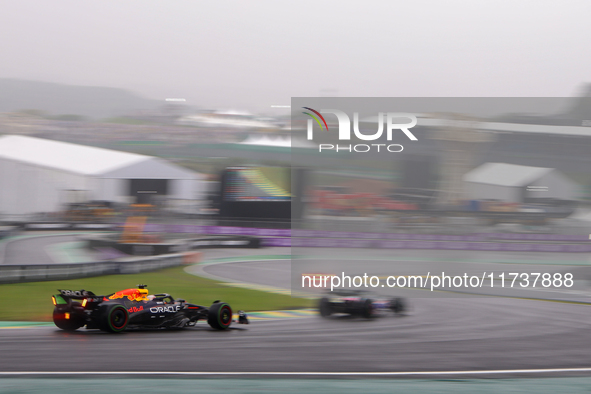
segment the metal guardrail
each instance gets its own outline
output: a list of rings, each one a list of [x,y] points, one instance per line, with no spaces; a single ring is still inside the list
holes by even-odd
[[[181,253],[176,254],[122,258],[116,261],[64,264],[38,265],[0,265],[0,283],[17,283],[39,281],[62,280],[72,279],[95,276],[119,274],[133,274],[143,272],[147,272],[180,265],[184,263],[185,254]]]

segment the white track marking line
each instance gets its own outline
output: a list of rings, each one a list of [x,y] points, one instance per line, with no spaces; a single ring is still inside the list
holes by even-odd
[[[537,374],[554,373],[577,372],[591,372],[591,367],[583,368],[562,368],[540,369],[519,369],[495,370],[442,371],[409,371],[387,372],[219,372],[191,371],[187,372],[167,371],[68,371],[61,372],[55,371],[16,371],[12,372],[4,371],[0,372],[0,376],[31,375],[83,375],[87,376],[100,375],[141,375],[164,376],[196,376],[215,375],[238,376],[421,376],[444,375],[487,375],[510,374]]]

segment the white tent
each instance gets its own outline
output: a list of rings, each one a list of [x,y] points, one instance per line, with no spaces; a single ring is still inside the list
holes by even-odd
[[[527,198],[549,198],[567,200],[576,200],[577,185],[556,169],[515,165],[503,163],[485,163],[464,175],[465,198],[472,200],[485,200],[490,199],[508,202],[522,202]]]
[[[26,214],[40,212],[53,212],[61,210],[66,203],[90,200],[100,200],[118,202],[134,202],[140,194],[166,195],[171,198],[196,199],[199,191],[201,175],[158,158],[142,155],[24,136],[7,135],[0,137],[0,212],[6,214]]]

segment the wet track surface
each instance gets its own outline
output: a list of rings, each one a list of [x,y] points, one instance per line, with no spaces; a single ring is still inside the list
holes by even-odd
[[[48,252],[48,247],[60,243],[70,242],[78,240],[78,236],[73,234],[72,235],[56,234],[45,234],[47,235],[13,240],[5,245],[4,255],[4,259],[1,263],[5,265],[47,265],[56,263]]]
[[[570,368],[591,367],[591,355],[587,344],[591,342],[591,306],[566,303],[470,295],[463,297],[444,297],[444,293],[412,297],[419,291],[407,290],[411,308],[405,316],[388,315],[370,320],[338,316],[325,319],[317,316],[280,320],[255,320],[249,325],[235,325],[233,329],[221,332],[210,329],[204,321],[195,327],[178,331],[132,331],[116,334],[82,329],[73,333],[64,332],[54,327],[40,327],[0,329],[0,370],[6,372],[22,371],[53,372],[196,372],[394,372],[417,371],[461,371]],[[286,260],[206,265],[204,270],[216,276],[255,283],[284,287],[289,284],[290,263]],[[207,252],[205,259],[228,257],[237,258],[243,255],[289,254],[289,248],[273,250],[212,250]],[[35,250],[7,250],[7,253],[23,254],[21,259],[31,261],[50,243],[70,241],[63,238],[43,237],[36,240]],[[547,269],[564,269],[565,262],[576,257],[545,253]],[[419,268],[425,263],[409,260],[414,252],[407,252],[397,266]],[[331,268],[333,252],[314,248],[314,253],[324,254],[326,266]],[[465,267],[479,271],[484,266],[465,261]],[[577,256],[572,265],[583,265],[588,256]],[[532,267],[541,263],[532,254]],[[14,247],[26,247],[25,241],[14,243]],[[535,376],[558,375],[541,371]],[[494,261],[502,261],[503,255],[496,255]]]
[[[417,299],[412,301],[413,309],[405,316],[396,317],[389,315],[371,320],[335,316],[325,320],[318,316],[290,320],[258,321],[223,332],[211,330],[203,321],[195,328],[178,331],[139,331],[109,334],[94,330],[81,330],[71,334],[51,327],[0,330],[0,347],[4,356],[0,360],[0,369],[4,371],[143,371],[290,372],[430,371],[520,369],[588,367],[591,362],[587,344],[591,341],[591,318],[588,306],[536,301],[483,298],[464,299]]]
[[[377,288],[368,287],[364,289],[386,296],[398,296],[427,298],[454,297],[465,295],[482,295],[575,302],[591,303],[591,269],[587,254],[543,253],[522,253],[490,252],[485,254],[469,251],[420,251],[416,250],[390,251],[362,249],[348,250],[308,248],[303,250],[309,255],[292,261],[279,254],[274,256],[260,255],[258,260],[246,256],[218,261],[212,253],[213,263],[186,268],[189,272],[216,280],[222,280],[296,290],[318,295],[321,289],[310,288],[310,283],[302,280],[302,275],[335,275],[339,277],[345,274],[351,276],[375,275],[381,278]],[[523,287],[523,282],[510,280],[516,276],[512,273],[545,273],[572,274],[574,281],[571,287],[542,287],[539,279],[533,287],[534,275],[528,285]],[[441,278],[444,274],[448,276],[464,275],[488,278],[475,287],[464,284],[457,286],[435,284],[431,292],[432,281],[427,277],[427,273]],[[421,292],[386,285],[386,278],[391,275],[418,275],[423,277]],[[502,273],[505,278],[504,284],[499,280]],[[494,275],[495,281],[490,280],[490,275]],[[309,286],[304,289],[303,282]],[[330,288],[330,278],[327,283]]]

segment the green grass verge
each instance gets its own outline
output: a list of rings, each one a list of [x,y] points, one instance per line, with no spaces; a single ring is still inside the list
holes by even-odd
[[[104,295],[128,288],[134,287],[138,284],[146,284],[151,294],[168,293],[177,298],[182,298],[191,303],[208,306],[215,300],[222,300],[230,304],[234,310],[257,311],[294,309],[312,307],[312,301],[307,299],[293,298],[291,296],[226,286],[215,281],[187,274],[182,266],[152,272],[129,275],[115,275],[67,280],[0,285],[0,321],[51,321],[53,308],[51,297],[59,289],[79,290],[83,289],[91,291],[98,295]]]

